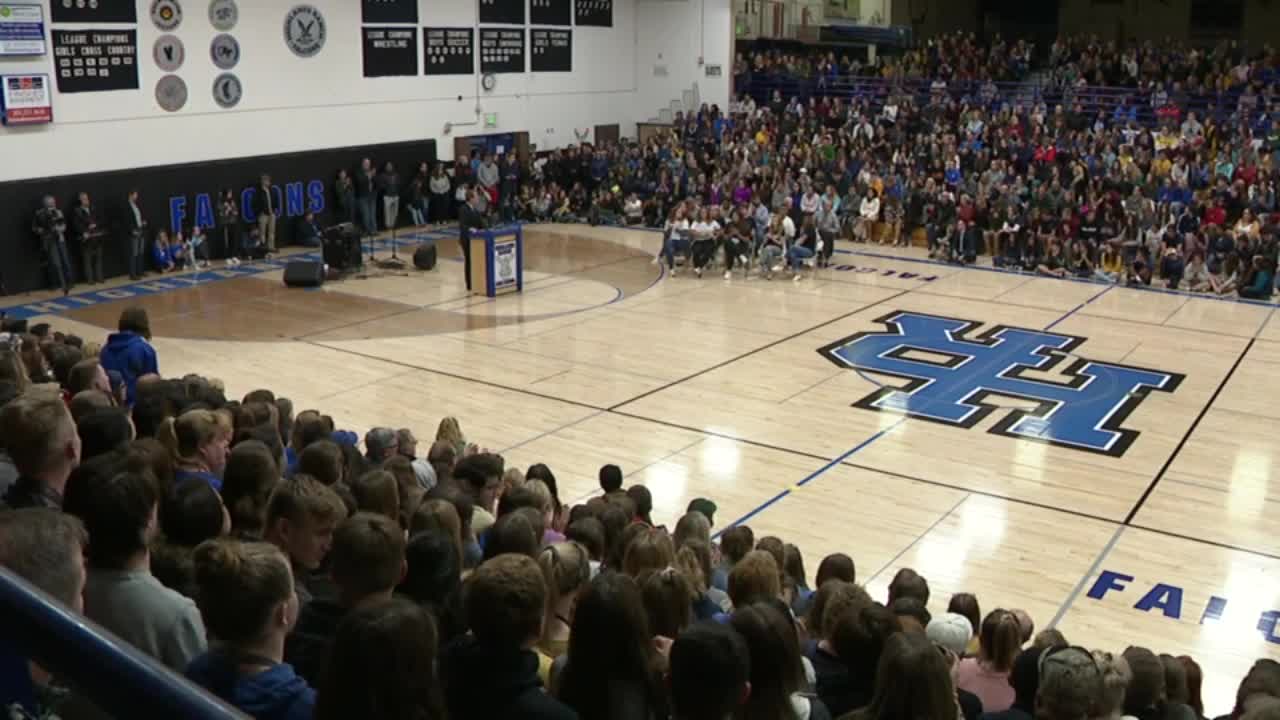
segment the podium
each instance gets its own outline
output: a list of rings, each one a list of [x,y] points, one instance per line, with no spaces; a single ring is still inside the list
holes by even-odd
[[[507,227],[473,230],[470,241],[471,267],[471,286],[473,294],[483,295],[490,297],[513,292],[521,292],[523,288],[523,237],[521,225]]]

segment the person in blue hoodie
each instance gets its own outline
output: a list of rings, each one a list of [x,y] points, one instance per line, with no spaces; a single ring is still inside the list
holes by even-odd
[[[118,332],[111,334],[101,351],[99,359],[102,366],[108,373],[116,371],[123,377],[127,390],[128,405],[132,406],[136,400],[137,379],[145,375],[159,373],[156,352],[149,342],[151,335],[148,316],[144,308],[134,306],[126,309],[121,313],[118,324]]]
[[[209,634],[210,650],[189,663],[186,677],[257,720],[312,720],[317,694],[283,659],[285,640],[300,613],[290,564],[281,551],[272,544],[219,538],[205,541],[195,549],[193,560],[199,607]]]

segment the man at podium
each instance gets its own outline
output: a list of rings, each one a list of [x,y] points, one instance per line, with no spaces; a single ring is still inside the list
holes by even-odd
[[[482,229],[487,227],[487,221],[481,212],[476,209],[476,188],[467,188],[465,201],[459,210],[459,238],[464,258],[464,276],[467,290],[472,291],[471,272],[471,233],[473,229]]]

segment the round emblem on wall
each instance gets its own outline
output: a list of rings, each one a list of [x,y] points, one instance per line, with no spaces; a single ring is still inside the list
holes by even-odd
[[[177,28],[182,20],[182,8],[177,0],[153,0],[150,11],[152,21],[157,28],[167,31],[171,31]]]
[[[238,21],[238,7],[235,0],[212,0],[209,7],[209,19],[214,28],[224,33],[234,28]]]
[[[166,34],[157,38],[153,47],[153,58],[158,67],[165,72],[173,72],[180,68],[185,58],[185,49],[181,40],[176,35]]]
[[[188,89],[182,78],[176,75],[165,75],[158,82],[156,86],[155,95],[157,102],[161,108],[169,112],[175,112],[185,106],[188,98]]]
[[[308,58],[318,54],[325,44],[327,32],[324,17],[318,9],[310,5],[297,5],[288,12],[285,19],[284,30],[285,41],[292,52],[300,57]]]
[[[242,100],[243,89],[240,81],[237,76],[231,73],[223,73],[216,78],[213,85],[213,95],[216,103],[223,108],[231,108],[237,105]]]
[[[231,69],[237,65],[240,59],[240,45],[234,36],[225,33],[214,36],[211,46],[211,58],[216,67],[225,70]]]

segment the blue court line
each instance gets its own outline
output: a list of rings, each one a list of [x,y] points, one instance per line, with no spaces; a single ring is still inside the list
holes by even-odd
[[[1054,321],[1044,328],[1045,331],[1049,331],[1058,324],[1067,319],[1083,308],[1114,288],[1117,285],[1108,285],[1101,291],[1092,296],[1065,314]]]
[[[790,494],[796,489],[803,486],[816,479],[889,432],[895,429],[909,418],[903,416],[888,427],[881,430],[851,449],[833,459],[801,480],[792,488],[785,489],[755,508],[739,519],[714,534],[711,539],[718,538],[721,534],[730,528],[740,525]]]
[[[843,462],[895,429],[911,417],[904,415],[890,426],[877,432],[848,451],[838,456],[797,483],[792,488],[784,489],[713,535],[713,539],[717,538],[726,530],[741,524],[767,509],[789,495],[795,490],[809,483],[826,473],[833,467]],[[1115,285],[1108,285],[1099,292],[1067,312],[1046,327],[1046,331],[1065,320],[1115,287]]]

